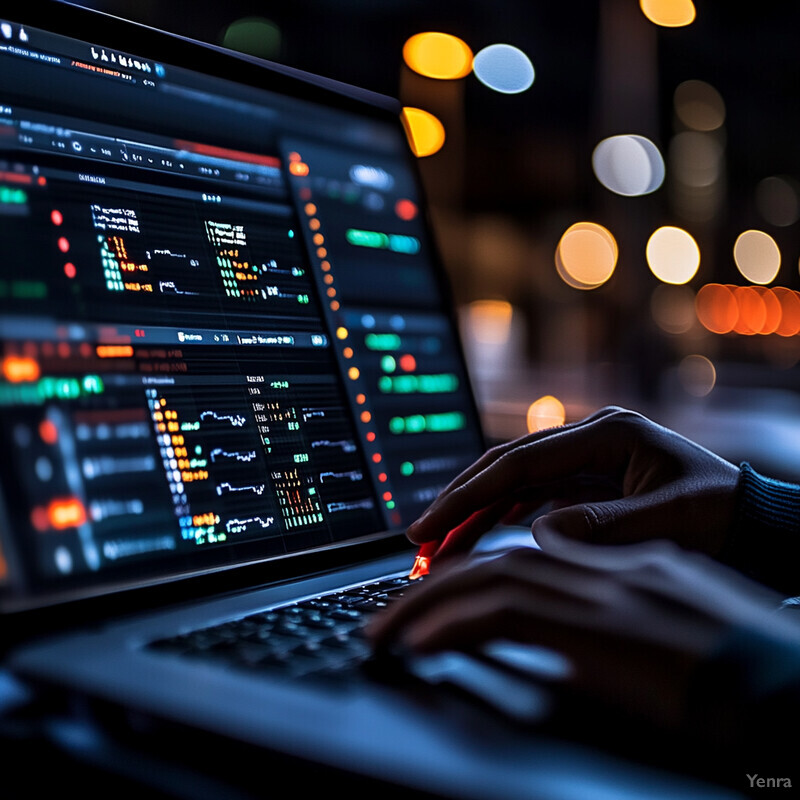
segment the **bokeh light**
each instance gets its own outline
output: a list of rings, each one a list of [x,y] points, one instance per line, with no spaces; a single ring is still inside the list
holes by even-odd
[[[688,283],[697,272],[700,262],[700,250],[694,238],[683,229],[671,226],[665,226],[657,229],[650,237],[646,247],[646,258],[651,272],[664,283],[678,285]]]
[[[558,272],[563,281],[573,288],[584,290],[594,289],[606,283],[614,272],[618,257],[618,246],[614,237],[607,229],[598,224],[590,222],[578,222],[568,228],[562,236],[556,249],[555,261]]]
[[[640,7],[647,18],[652,22],[660,26],[669,27],[681,27],[691,24],[696,16],[696,10],[692,0],[640,0]]]
[[[738,319],[732,331],[741,335],[754,335],[761,332],[766,322],[767,309],[763,299],[753,286],[739,286],[732,289],[738,312]]]
[[[742,275],[752,283],[765,285],[773,281],[777,276],[781,262],[781,255],[778,245],[770,235],[762,231],[756,230],[748,230],[739,235],[735,243],[733,252],[736,265]]]
[[[407,40],[403,48],[403,57],[407,65],[416,72],[424,76],[436,79],[449,80],[461,78],[469,74],[472,69],[473,54],[468,45],[459,38],[449,34],[438,32],[425,32],[414,35]]]
[[[478,80],[493,90],[507,94],[516,94],[527,90],[534,83],[535,73],[532,63],[526,54],[518,48],[508,44],[493,44],[484,48],[475,55],[473,62],[473,70]]]
[[[783,337],[789,337],[796,336],[800,331],[800,295],[795,291],[782,287],[776,287],[771,291],[780,304],[781,308],[781,319],[779,324],[775,331],[776,334]]]
[[[445,141],[445,129],[439,119],[432,114],[422,109],[411,107],[403,107],[403,118],[410,146],[415,155],[419,157],[424,157],[432,155],[440,150]]]
[[[531,433],[563,425],[566,417],[565,407],[557,398],[551,395],[546,395],[533,402],[527,410],[527,430]]]
[[[486,300],[476,300],[469,304],[467,311],[467,323],[469,327],[471,336],[478,342],[486,344],[505,344],[509,338],[513,312],[513,307],[508,301],[488,299]]]
[[[733,292],[729,287],[715,283],[710,283],[700,288],[695,299],[695,308],[698,319],[703,326],[712,333],[722,334],[731,333],[738,320],[738,307]]]
[[[674,136],[670,144],[670,162],[673,175],[675,179],[686,186],[697,188],[711,186],[719,180],[723,153],[722,148],[715,138],[707,134],[694,131],[685,131]]]
[[[696,397],[703,397],[709,394],[715,386],[717,377],[716,369],[711,360],[702,355],[694,354],[684,357],[678,367],[678,376],[681,384],[687,393]]]
[[[678,85],[675,91],[673,100],[676,116],[688,128],[696,131],[707,132],[719,129],[725,123],[726,111],[724,100],[716,89],[708,83],[698,80],[687,80]]]
[[[651,313],[654,320],[661,329],[668,333],[678,335],[688,332],[694,325],[696,320],[695,305],[695,294],[691,287],[660,284],[654,291],[651,297]]]
[[[233,22],[224,31],[222,35],[222,46],[247,54],[266,59],[276,59],[280,55],[282,40],[281,32],[278,26],[270,20],[260,17],[247,17]]]
[[[769,223],[778,227],[786,227],[795,223],[800,217],[800,200],[795,182],[788,178],[780,176],[771,176],[760,181],[756,188],[756,205],[761,216]]]
[[[644,137],[636,135],[619,135],[604,139],[596,146],[592,156],[592,163],[594,172],[599,181],[611,191],[624,196],[636,196],[651,193],[662,185],[665,173],[664,161],[659,150],[654,143]]]

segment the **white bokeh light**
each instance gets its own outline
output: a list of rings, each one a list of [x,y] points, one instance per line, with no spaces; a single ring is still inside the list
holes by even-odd
[[[647,138],[636,135],[619,135],[604,139],[596,147],[592,156],[592,162],[594,173],[601,184],[611,191],[624,196],[636,196],[651,193],[662,185],[665,174],[664,161],[658,148]]]
[[[474,57],[473,70],[476,76],[483,84],[496,91],[507,94],[515,94],[525,91],[533,84],[535,75],[533,66],[527,55],[518,48],[507,44],[493,44],[484,48]]]

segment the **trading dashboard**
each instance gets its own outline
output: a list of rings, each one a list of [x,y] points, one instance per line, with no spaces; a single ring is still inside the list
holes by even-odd
[[[19,594],[58,584],[83,585],[124,575],[142,579],[247,560],[302,552],[403,529],[481,449],[482,443],[466,375],[421,208],[422,203],[400,124],[344,103],[247,86],[103,46],[23,27],[11,21],[0,22],[0,226],[3,260],[0,270],[0,445],[6,455],[0,468],[0,581]]]

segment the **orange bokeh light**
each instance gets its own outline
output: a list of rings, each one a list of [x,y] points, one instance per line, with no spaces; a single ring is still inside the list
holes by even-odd
[[[711,283],[700,288],[695,299],[695,307],[698,319],[705,328],[714,333],[723,334],[731,332],[737,323],[739,314],[738,307],[733,292],[727,286]]]

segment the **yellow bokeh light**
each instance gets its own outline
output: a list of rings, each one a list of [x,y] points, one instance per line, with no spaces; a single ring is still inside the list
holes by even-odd
[[[573,288],[584,290],[594,289],[606,283],[614,272],[618,257],[618,247],[615,239],[611,233],[601,225],[590,222],[578,222],[568,228],[561,238],[556,250],[555,261],[558,272],[563,281]]]
[[[566,417],[564,405],[555,397],[550,395],[546,395],[533,402],[529,407],[527,413],[527,429],[531,433],[563,425]]]
[[[664,27],[681,27],[691,24],[696,16],[696,10],[692,0],[640,0],[640,6],[642,11],[651,22]]]
[[[440,150],[445,141],[445,129],[439,119],[432,114],[419,108],[409,107],[404,107],[402,116],[410,146],[415,155],[419,157],[424,157],[432,155]]]
[[[737,267],[742,275],[752,283],[765,285],[773,281],[777,276],[781,262],[781,254],[778,245],[770,235],[762,231],[754,230],[749,230],[742,233],[737,239],[734,246],[734,259]]]
[[[436,79],[449,80],[461,78],[469,74],[472,70],[473,54],[468,45],[457,37],[442,32],[423,32],[415,35],[408,39],[403,48],[403,57],[406,63],[411,69],[424,76]]]
[[[477,300],[468,305],[468,324],[471,332],[476,341],[487,344],[504,344],[508,342],[513,314],[513,307],[509,302],[502,300]]]
[[[700,261],[700,250],[693,237],[683,229],[670,226],[665,226],[656,230],[649,239],[646,248],[646,258],[651,272],[661,281],[668,284],[681,285],[689,282],[697,272]]]

